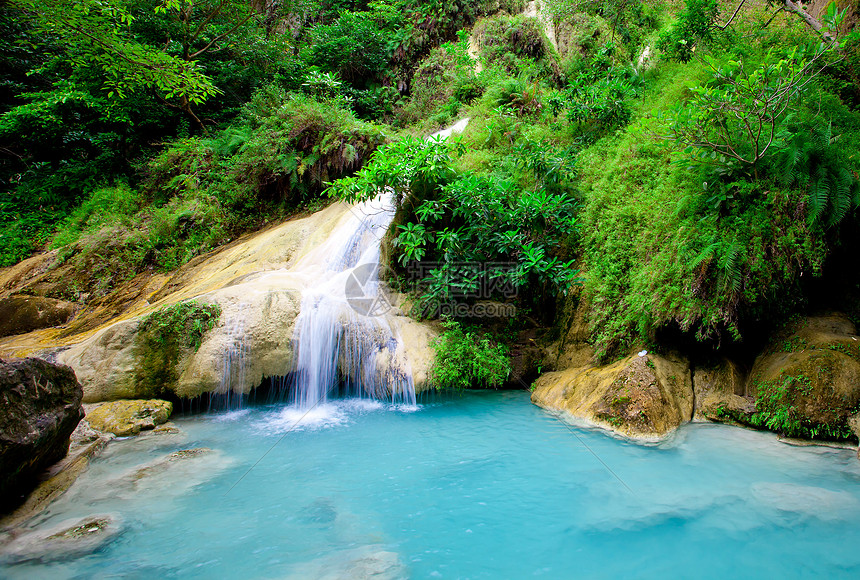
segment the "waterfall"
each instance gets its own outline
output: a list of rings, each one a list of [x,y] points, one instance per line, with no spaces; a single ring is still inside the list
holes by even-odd
[[[382,193],[373,200],[355,205],[351,218],[335,230],[323,247],[325,262],[324,272],[316,284],[304,291],[299,315],[296,321],[295,357],[291,401],[301,408],[310,408],[327,400],[331,395],[341,395],[390,400],[397,403],[415,404],[415,394],[410,372],[395,363],[395,353],[400,340],[386,315],[392,306],[379,275],[381,241],[394,217],[395,209],[389,193]]]
[[[245,385],[248,353],[245,331],[246,311],[249,306],[245,303],[239,303],[237,314],[226,322],[227,332],[227,339],[224,344],[219,366],[220,383],[218,388],[209,399],[209,410],[236,409],[242,407],[242,395],[233,391],[235,385]]]
[[[396,355],[400,338],[391,324],[390,309],[394,307],[386,294],[387,285],[380,278],[380,253],[382,239],[394,218],[395,210],[391,192],[383,192],[374,199],[354,206],[352,219],[335,230],[324,245],[325,272],[317,283],[303,293],[301,308],[296,323],[295,356],[291,401],[301,408],[309,409],[335,395],[367,397],[412,405],[417,401],[408,361],[398,361]],[[470,119],[463,119],[453,126],[430,137],[445,138],[464,129]]]

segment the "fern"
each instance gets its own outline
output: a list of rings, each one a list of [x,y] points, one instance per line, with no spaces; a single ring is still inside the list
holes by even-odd
[[[773,175],[777,182],[784,187],[793,187],[807,193],[808,224],[819,223],[831,227],[841,222],[860,204],[860,193],[857,179],[846,165],[836,146],[839,136],[833,136],[832,123],[820,127],[801,126],[788,138],[773,159]]]

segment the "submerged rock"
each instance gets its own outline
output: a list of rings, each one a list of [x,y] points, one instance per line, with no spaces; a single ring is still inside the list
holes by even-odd
[[[91,516],[80,520],[67,520],[49,529],[30,532],[19,535],[0,549],[0,559],[10,564],[36,560],[37,561],[48,562],[83,556],[97,551],[109,543],[121,533],[121,525],[118,516],[108,514]]]
[[[157,426],[167,422],[172,412],[172,403],[161,400],[120,400],[102,404],[87,412],[86,419],[92,428],[98,431],[109,433],[122,437],[136,435],[143,430],[153,429]]]
[[[545,374],[536,381],[531,401],[548,409],[564,411],[631,437],[652,437],[665,435],[691,419],[693,408],[693,394],[689,364],[683,357],[648,354],[643,356],[634,355],[610,365],[578,367]]]
[[[82,389],[71,368],[59,366],[37,359],[15,359],[0,362],[0,491],[6,504],[19,492],[30,487],[36,475],[45,468],[63,458],[69,450],[70,436],[83,416],[83,410],[81,405]]]
[[[319,580],[394,580],[409,578],[408,570],[397,553],[385,550],[380,546],[371,545],[352,549],[335,552],[299,566],[286,578],[315,578]]]

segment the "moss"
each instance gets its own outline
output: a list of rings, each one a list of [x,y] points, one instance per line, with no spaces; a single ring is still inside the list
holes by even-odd
[[[764,381],[758,379],[753,385],[756,395],[756,412],[749,417],[731,417],[739,422],[774,431],[784,436],[813,439],[838,440],[852,439],[854,435],[848,424],[848,417],[858,410],[858,405],[836,391],[834,387],[834,366],[836,362],[830,353],[820,352],[809,358],[804,370],[781,373],[776,379]]]
[[[92,534],[101,532],[111,524],[110,520],[101,518],[89,520],[77,526],[56,533],[48,537],[47,540],[59,539],[68,540],[86,537]]]
[[[135,373],[136,392],[141,396],[157,396],[167,391],[172,391],[179,378],[178,365],[183,356],[198,350],[201,344],[205,333],[216,325],[221,316],[221,307],[216,304],[202,304],[195,301],[186,301],[165,307],[151,314],[142,320],[136,340],[136,355],[137,363]]]

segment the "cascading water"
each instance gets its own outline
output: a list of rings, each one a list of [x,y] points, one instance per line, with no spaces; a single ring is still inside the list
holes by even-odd
[[[209,400],[209,410],[235,409],[242,406],[242,395],[234,392],[234,385],[244,385],[247,366],[247,359],[248,351],[245,336],[245,325],[247,304],[239,303],[237,315],[227,322],[228,333],[220,365],[219,372],[221,379],[218,390],[213,393]]]
[[[383,192],[373,200],[355,205],[353,218],[334,232],[324,246],[325,271],[320,282],[304,292],[300,312],[296,322],[296,351],[291,398],[299,408],[308,409],[326,401],[330,395],[365,396],[411,405],[415,404],[416,396],[408,361],[397,361],[396,353],[400,338],[385,313],[391,306],[384,291],[386,286],[379,280],[381,242],[394,217],[395,209],[391,194]],[[464,119],[452,127],[430,137],[445,138],[464,129],[470,120]]]
[[[310,408],[327,400],[330,395],[338,393],[353,396],[366,396],[408,404],[415,404],[414,386],[409,371],[393,363],[399,338],[385,316],[390,305],[379,279],[381,239],[387,230],[394,216],[395,209],[388,194],[382,194],[373,200],[356,205],[351,219],[334,232],[324,247],[325,269],[321,281],[304,292],[300,312],[296,322],[295,361],[291,399],[301,408]]]

